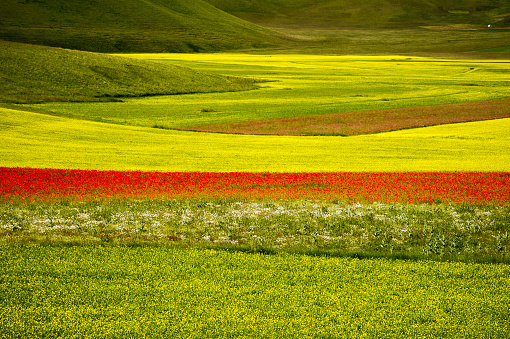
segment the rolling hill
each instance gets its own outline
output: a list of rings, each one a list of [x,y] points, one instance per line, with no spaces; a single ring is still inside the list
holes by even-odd
[[[277,33],[240,19],[224,12],[201,0],[102,0],[63,0],[3,0],[0,4],[0,40],[10,41],[98,52],[200,52],[259,47],[276,45],[281,42],[282,37]]]
[[[356,28],[405,28],[429,25],[450,25],[459,24],[481,26],[487,27],[491,23],[495,28],[510,26],[510,3],[504,0],[361,0],[245,0],[204,0],[224,11],[260,25],[273,27]]]
[[[254,87],[254,80],[215,75],[205,72],[168,64],[89,52],[5,42],[0,42],[0,55],[2,59],[0,66],[0,102],[22,103],[31,102],[58,101],[119,101],[119,97],[143,96],[173,94],[246,90]]]
[[[208,52],[232,50],[254,50],[262,48],[278,51],[292,50],[297,53],[339,53],[346,54],[424,52],[445,52],[444,46],[448,45],[447,52],[455,53],[476,50],[500,52],[501,47],[507,51],[510,22],[510,3],[504,0],[280,0],[87,0],[3,0],[0,4],[0,40],[107,53],[142,52]],[[464,32],[441,32],[436,29],[426,33],[423,27],[460,30]],[[493,30],[486,30],[489,24],[493,26]],[[475,28],[480,32],[470,34]],[[420,30],[410,32],[405,29]]]

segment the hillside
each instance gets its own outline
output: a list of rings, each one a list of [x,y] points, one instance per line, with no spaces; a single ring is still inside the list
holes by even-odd
[[[0,4],[0,40],[3,40],[99,52],[199,52],[270,46],[280,43],[281,37],[275,32],[255,25],[228,14],[201,0],[101,0],[42,0],[2,0]]]
[[[510,3],[505,0],[298,0],[69,0],[3,0],[0,4],[0,40],[4,40],[88,51],[113,53],[134,52],[208,52],[234,50],[271,50],[276,52],[350,54],[453,53],[480,50],[484,52],[508,52],[508,28],[510,24]],[[494,29],[487,29],[490,23]]]
[[[108,101],[118,97],[207,92],[233,91],[253,88],[253,80],[220,76],[168,64],[101,54],[5,42],[0,42],[0,55],[2,59],[0,66],[0,102],[11,102],[15,103],[53,101]]]
[[[260,25],[272,27],[317,28],[404,28],[433,25],[456,25],[460,24],[486,27],[490,23],[495,27],[510,27],[510,3],[506,0],[359,0],[251,0],[247,1],[231,0],[204,0],[224,11]]]

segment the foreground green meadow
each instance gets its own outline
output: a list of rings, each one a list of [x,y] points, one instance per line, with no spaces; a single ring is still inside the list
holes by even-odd
[[[56,337],[79,338],[297,338],[507,338],[510,330],[508,293],[510,270],[508,266],[443,262],[314,257],[288,254],[275,255],[253,254],[202,249],[186,249],[171,247],[49,246],[8,244],[0,246],[1,279],[0,290],[0,330],[3,338]]]

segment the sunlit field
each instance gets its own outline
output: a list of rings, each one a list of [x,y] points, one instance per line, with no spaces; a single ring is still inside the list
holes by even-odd
[[[177,128],[265,119],[305,117],[369,110],[419,108],[448,110],[453,104],[510,97],[508,65],[503,61],[446,60],[411,57],[265,56],[231,54],[132,56],[185,65],[216,73],[262,79],[259,89],[237,92],[129,98],[113,103],[54,103],[0,106],[0,336],[8,338],[33,337],[107,337],[200,338],[225,337],[282,338],[353,337],[506,338],[510,332],[510,314],[508,309],[510,232],[509,226],[510,118],[403,129],[350,136],[243,135],[182,131]]]
[[[510,143],[510,119],[504,119],[439,126],[352,137],[313,137],[232,135],[188,132],[105,124],[0,108],[0,124],[4,130],[0,137],[0,166],[9,167],[66,168],[112,170],[182,171],[259,172],[267,171],[272,172],[401,171],[510,171],[510,155],[506,146]]]
[[[293,338],[472,338],[510,339],[510,1],[504,0],[131,0],[0,0],[0,339],[37,338]]]
[[[123,55],[186,66],[219,74],[269,80],[257,90],[229,93],[218,93],[155,97],[136,99],[125,99],[123,103],[55,103],[32,106],[56,114],[98,121],[149,127],[173,128],[261,119],[307,116],[311,115],[391,108],[447,104],[510,97],[510,75],[506,61],[482,60],[458,60],[395,56],[333,56],[221,54],[145,54]]]
[[[123,338],[127,337],[178,338],[246,337],[259,338],[381,337],[386,338],[418,337],[467,338],[505,338],[509,332],[508,288],[510,272],[507,265],[479,264],[378,259],[332,258],[286,254],[276,255],[254,254],[203,249],[183,249],[175,247],[69,246],[0,245],[0,262],[2,266],[2,289],[0,327],[5,338],[40,337]]]

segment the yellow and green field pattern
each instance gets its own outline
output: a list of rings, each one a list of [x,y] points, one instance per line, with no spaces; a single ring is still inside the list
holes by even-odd
[[[234,172],[240,171],[259,172],[265,171],[276,172],[397,171],[510,171],[510,153],[507,148],[510,143],[510,119],[504,119],[420,128],[369,135],[345,137],[323,136],[268,136],[234,135],[199,133],[106,124],[0,108],[0,124],[3,128],[0,146],[0,164],[6,167],[63,168],[115,170]]]
[[[339,171],[509,171],[510,155],[507,149],[510,128],[508,103],[505,98],[510,97],[510,79],[507,62],[503,60],[457,60],[396,56],[319,56],[297,55],[199,54],[146,54],[129,56],[185,66],[224,75],[263,79],[258,90],[217,93],[205,93],[125,99],[121,102],[93,103],[51,103],[1,108],[0,166],[19,167],[170,171],[328,172]],[[268,127],[274,126],[288,135],[247,135],[187,132],[178,129],[210,130],[233,133],[251,133],[234,124],[261,126],[261,133],[275,134]],[[372,129],[351,129],[355,121],[361,121]],[[18,110],[23,109],[52,114],[44,115]],[[301,130],[300,124],[308,124],[311,128]],[[429,121],[423,115],[437,117]],[[467,111],[473,101],[479,102]],[[449,122],[458,123],[435,126]]]
[[[173,337],[186,338],[399,338],[506,338],[509,332],[508,290],[510,271],[508,265],[493,265],[422,261],[400,261],[381,259],[328,258],[286,254],[277,255],[249,254],[236,252],[158,247],[63,247],[23,245],[2,245],[0,253],[2,267],[2,306],[0,324],[5,338],[50,337],[113,338],[140,337],[163,338]]]
[[[509,204],[401,203],[312,200],[174,198],[138,199],[100,200],[30,200],[24,203],[6,200],[0,201],[0,338],[11,338],[508,338],[510,334],[510,241]],[[510,118],[495,115],[492,120],[416,125],[414,118],[436,104],[439,110],[475,101],[482,102],[510,97],[510,80],[506,61],[454,60],[394,56],[376,57],[214,54],[189,55],[165,54],[133,56],[178,64],[225,75],[264,79],[257,90],[124,99],[120,102],[52,103],[0,106],[0,167],[19,173],[45,168],[69,180],[74,174],[69,169],[135,171],[141,177],[150,178],[149,172],[179,172],[198,177],[213,172],[278,173],[367,172],[495,172],[505,188],[510,170]],[[385,112],[396,118],[409,106],[408,119],[415,125],[371,134],[325,130],[323,116],[350,114],[351,121],[363,115],[355,112]],[[290,125],[287,135],[251,135],[234,129],[247,122],[264,127]],[[320,124],[314,133],[301,133],[294,128],[306,119]],[[219,133],[199,133],[183,129],[204,130],[215,127]],[[54,178],[38,180],[49,187]],[[495,114],[507,114],[505,106]],[[263,192],[265,186],[251,185]],[[339,122],[331,119],[328,128]]]

